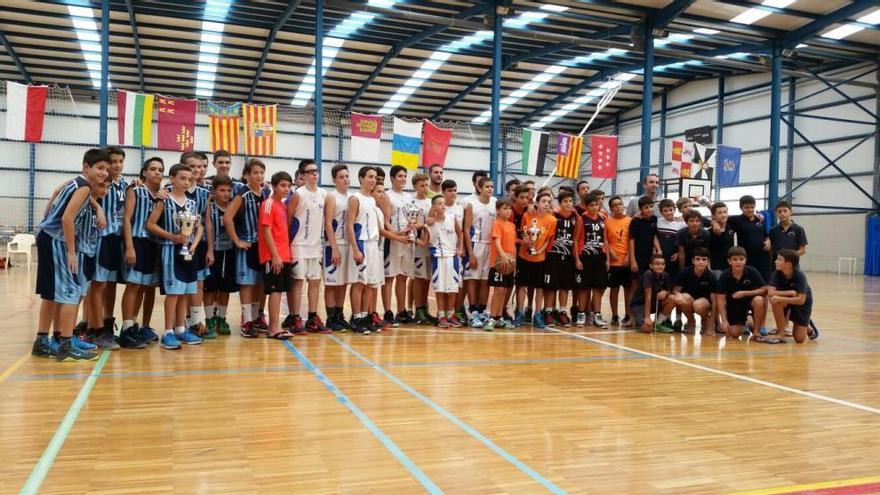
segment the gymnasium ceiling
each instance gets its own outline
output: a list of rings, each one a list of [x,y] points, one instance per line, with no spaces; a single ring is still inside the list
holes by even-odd
[[[591,114],[612,77],[626,82],[604,112],[604,117],[638,105],[641,99],[643,54],[634,36],[647,22],[655,28],[654,94],[691,80],[767,70],[761,58],[775,42],[787,49],[785,68],[818,71],[880,60],[880,1],[814,0],[673,0],[554,0],[550,2],[498,1],[508,11],[504,19],[502,93],[502,123],[551,129],[578,129]],[[111,0],[109,61],[111,88],[217,100],[313,105],[315,1],[187,0]],[[325,107],[479,123],[487,121],[491,87],[493,2],[405,0],[324,0],[325,68],[323,99]],[[73,0],[32,1],[1,0],[0,11],[0,79],[69,85],[75,92],[94,95],[100,52],[101,1]]]

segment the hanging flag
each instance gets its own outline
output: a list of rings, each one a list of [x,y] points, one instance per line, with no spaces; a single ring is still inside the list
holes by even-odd
[[[549,134],[542,132],[529,129],[523,129],[523,134],[522,157],[521,161],[523,174],[538,176],[544,175],[544,168],[549,140]]]
[[[573,136],[561,133],[557,135],[557,161],[556,176],[574,179],[578,178],[583,142],[583,137],[579,136]]]
[[[375,163],[380,161],[380,151],[382,127],[382,115],[367,115],[353,112],[351,116],[350,160],[357,162],[366,162]]]
[[[419,153],[421,144],[422,126],[422,122],[409,123],[394,116],[392,147],[391,165],[401,165],[409,169],[414,169],[418,168],[419,162]]]
[[[194,151],[194,140],[195,120],[197,105],[197,100],[167,97],[159,95],[158,102],[158,148],[162,150],[171,150],[181,152]]]
[[[686,143],[680,140],[672,140],[672,156],[671,160],[672,164],[672,170],[674,175],[681,177],[689,178],[690,176],[691,162],[693,153],[691,143]]]
[[[696,143],[694,143],[693,148],[694,152],[691,170],[691,178],[700,179],[712,180],[715,166],[716,152],[716,148]]]
[[[244,104],[243,109],[245,136],[245,153],[250,156],[267,156],[276,154],[276,145],[277,105],[260,105]]]
[[[40,142],[42,137],[46,103],[48,96],[48,86],[31,86],[7,81],[6,112],[6,138],[12,140],[34,142]]]
[[[591,140],[591,148],[592,152],[591,159],[591,176],[594,178],[615,178],[618,153],[618,140],[617,136],[592,135]]]
[[[445,161],[452,136],[452,129],[445,129],[438,127],[428,120],[424,120],[423,130],[422,167],[429,167],[439,163],[441,167],[445,165]]]
[[[210,149],[212,153],[220,149],[225,150],[233,154],[238,154],[240,117],[241,113],[241,103],[236,103],[226,106],[221,105],[213,102],[208,102],[208,116],[210,140]]]
[[[119,145],[150,146],[152,142],[152,124],[154,95],[118,90],[117,95],[117,119],[118,141]]]
[[[719,145],[717,151],[716,157],[717,157],[716,163],[720,165],[717,167],[718,187],[738,186],[740,179],[740,169],[742,153],[741,148],[723,145]]]

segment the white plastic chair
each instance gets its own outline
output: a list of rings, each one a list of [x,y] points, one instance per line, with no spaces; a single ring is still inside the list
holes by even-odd
[[[27,266],[30,266],[32,255],[32,247],[36,241],[35,236],[31,234],[16,234],[7,246],[7,255],[9,263],[11,264],[13,254],[24,254],[27,259]]]

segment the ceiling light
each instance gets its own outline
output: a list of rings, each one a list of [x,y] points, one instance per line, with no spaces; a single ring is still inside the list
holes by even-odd
[[[731,22],[749,25],[771,14],[769,12],[755,8],[751,8],[731,19]]]
[[[718,30],[707,28],[698,28],[693,31],[695,33],[706,35],[714,35],[720,33],[720,31]]]
[[[852,24],[845,24],[823,34],[821,36],[825,38],[835,39],[838,40],[846,37],[863,30],[864,28],[858,25]]]
[[[880,8],[870,14],[857,18],[858,22],[875,25],[880,23]]]
[[[784,8],[793,3],[796,0],[764,0],[761,5],[778,8]]]

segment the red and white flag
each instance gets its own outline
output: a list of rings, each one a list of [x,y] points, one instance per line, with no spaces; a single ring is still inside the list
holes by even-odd
[[[357,162],[366,162],[371,163],[380,162],[381,137],[382,129],[382,115],[367,115],[354,112],[351,115],[350,160]]]
[[[13,82],[7,82],[6,113],[6,139],[31,142],[40,142],[42,137],[46,103],[48,96],[48,86],[32,86],[20,84]]]
[[[691,176],[690,172],[693,155],[693,148],[689,144],[679,140],[672,140],[672,153],[671,157],[672,169],[673,174],[680,177],[690,178]]]
[[[615,178],[616,172],[618,153],[618,140],[617,136],[592,135],[591,138],[591,147],[592,151],[591,158],[591,177],[596,178]]]

